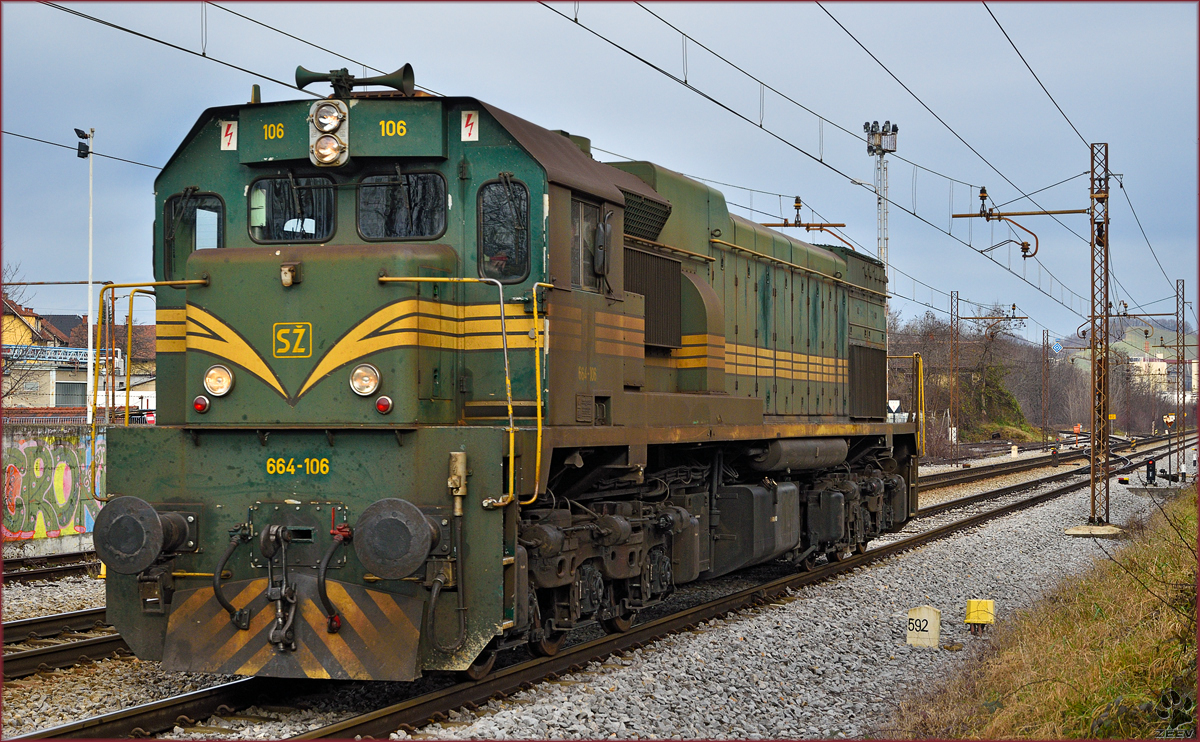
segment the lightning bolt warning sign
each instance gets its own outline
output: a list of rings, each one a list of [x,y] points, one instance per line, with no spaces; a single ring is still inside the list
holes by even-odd
[[[478,141],[478,111],[461,111],[461,141]]]

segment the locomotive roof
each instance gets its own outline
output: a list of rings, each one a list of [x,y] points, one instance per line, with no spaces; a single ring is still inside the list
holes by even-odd
[[[624,204],[623,191],[635,193],[649,200],[669,206],[669,202],[644,182],[635,176],[594,160],[568,138],[478,99],[465,97],[446,97],[439,99],[446,102],[465,102],[482,106],[507,130],[527,152],[545,168],[549,181],[575,190],[582,191],[615,204]],[[287,103],[296,101],[274,101],[256,104],[244,104],[214,107],[205,109],[164,166],[164,172],[206,124],[212,121],[248,109]]]
[[[613,203],[624,204],[622,190],[638,194],[649,200],[669,206],[669,202],[638,177],[594,160],[563,134],[544,128],[480,100],[480,104],[487,109],[547,171],[548,181],[604,198]]]

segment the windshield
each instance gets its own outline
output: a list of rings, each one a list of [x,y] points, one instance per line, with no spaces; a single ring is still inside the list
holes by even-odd
[[[261,179],[253,184],[249,193],[250,205],[249,225],[251,238],[258,242],[324,241],[332,235],[335,211],[335,190],[332,180],[324,177],[282,177]]]

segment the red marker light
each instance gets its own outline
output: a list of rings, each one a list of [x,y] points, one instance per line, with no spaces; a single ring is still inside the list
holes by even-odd
[[[193,403],[193,407],[197,413],[205,413],[209,410],[210,402],[209,400],[204,394],[196,397]]]
[[[381,414],[387,414],[393,409],[393,403],[390,397],[386,396],[380,396],[375,403],[376,410]]]

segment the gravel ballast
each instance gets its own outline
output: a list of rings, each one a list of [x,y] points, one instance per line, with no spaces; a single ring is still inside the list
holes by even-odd
[[[995,599],[998,620],[1031,603],[1063,576],[1085,570],[1101,553],[1092,540],[1066,537],[1062,529],[1087,521],[1089,493],[1085,490],[1003,518],[821,584],[803,588],[784,601],[709,623],[696,632],[681,634],[551,683],[543,683],[504,702],[493,701],[476,713],[452,714],[450,723],[425,726],[412,736],[435,738],[745,738],[860,737],[874,730],[886,735],[886,720],[902,694],[941,676],[985,645],[988,639],[972,637],[963,621],[966,599]],[[941,645],[955,651],[909,647],[905,642],[908,609],[928,604],[942,611]],[[1112,521],[1120,523],[1145,513],[1150,503],[1112,484]]]
[[[1082,570],[1099,551],[1089,540],[1067,539],[1061,529],[1084,522],[1088,510],[1086,489],[828,582],[801,590],[771,606],[724,619],[538,687],[473,713],[455,712],[447,722],[426,727],[413,736],[442,738],[753,737],[811,737],[860,736],[883,725],[900,692],[946,671],[987,641],[969,636],[962,622],[966,598],[995,599],[999,618],[1032,601],[1062,575]],[[161,672],[157,663],[123,659],[44,675],[5,687],[4,737],[224,682],[223,676]],[[348,683],[329,696],[295,701],[298,709],[256,708],[199,722],[217,735],[179,727],[163,737],[279,739],[446,685],[450,678],[431,676],[415,683]],[[5,620],[18,600],[26,616],[73,610],[104,603],[104,581],[87,578],[69,578],[52,583],[5,585]],[[669,603],[646,612],[646,620],[793,571],[775,563],[717,580],[682,586]],[[911,648],[903,643],[908,609],[924,603],[942,609],[943,645],[962,645],[962,652]],[[1113,483],[1113,521],[1120,523],[1150,505]],[[963,516],[960,510],[916,521],[886,542]],[[600,635],[597,628],[572,632],[571,644]],[[501,665],[527,658],[522,649],[502,652]],[[999,502],[969,507],[969,512],[994,508]]]
[[[2,606],[2,617],[5,622],[26,618],[104,607],[106,601],[104,580],[86,576],[73,576],[50,581],[40,581],[27,583],[7,582],[3,583]]]
[[[6,681],[3,690],[3,713],[2,737],[7,737],[62,725],[89,717],[138,705],[227,682],[233,679],[225,676],[196,673],[164,672],[158,662],[145,662],[132,658],[105,660],[37,675],[15,681]]]

